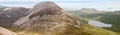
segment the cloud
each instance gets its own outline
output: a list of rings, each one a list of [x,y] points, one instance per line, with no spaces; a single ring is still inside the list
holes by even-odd
[[[120,0],[50,0],[53,1],[61,7],[65,9],[66,8],[72,8],[76,9],[85,8],[95,8],[99,10],[109,10],[113,9],[111,10],[120,10],[120,6],[119,8],[120,4]],[[39,2],[45,1],[47,0],[0,0],[0,5],[8,6],[13,7],[22,7],[20,6],[24,7],[31,8],[36,4]],[[107,8],[111,8],[111,9],[109,9]]]
[[[57,3],[58,5],[65,9],[65,8],[70,9],[75,9],[88,8],[94,8],[100,10],[112,11],[115,10],[120,10],[120,6],[119,8],[120,4],[120,2],[98,2],[100,3],[96,2],[91,2],[81,3],[75,2],[77,3]],[[112,9],[109,9],[110,8]]]
[[[20,7],[31,8],[35,5],[33,4],[25,4],[27,5],[21,4],[6,4],[8,5],[4,4],[0,4],[1,5],[11,7]]]
[[[38,2],[45,1],[47,0],[0,0],[0,2]]]

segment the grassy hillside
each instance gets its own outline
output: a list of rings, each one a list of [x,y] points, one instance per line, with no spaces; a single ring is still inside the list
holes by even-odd
[[[66,28],[70,29],[68,30],[64,30],[67,32],[65,32],[61,34],[60,34],[56,32],[54,34],[56,33],[58,35],[120,35],[116,33],[111,31],[100,28],[99,28],[92,26],[91,26],[87,24],[82,24],[80,27],[80,28],[75,27],[71,25],[70,25],[67,27]],[[38,35],[38,33],[32,32],[20,31],[22,32],[16,32],[20,35],[22,33],[26,33],[26,35]]]
[[[103,23],[112,24],[112,27],[108,28],[104,28],[110,30],[117,32],[120,32],[120,12],[118,10],[117,12],[113,12],[103,13],[97,13],[93,14],[81,15],[84,17],[91,19],[97,20],[103,22]]]
[[[87,22],[88,21],[84,18],[78,17],[75,18],[77,19],[82,22],[83,22],[79,27],[81,28],[78,28],[72,25],[69,25],[65,28],[69,29],[64,31],[67,31],[62,34],[60,34],[56,32],[58,35],[119,35],[117,33],[107,30],[100,28],[88,25]],[[26,33],[28,35],[38,35],[38,33],[32,32],[20,31],[15,33],[19,33],[17,34],[21,35],[21,33]],[[74,17],[75,17],[75,16],[74,15]]]
[[[74,35],[118,35],[114,32],[113,32],[99,28],[92,26],[91,26],[87,24],[82,24],[80,30],[79,28],[71,27],[70,28],[71,31],[67,32],[70,33],[77,33]],[[77,34],[78,33],[80,34]]]
[[[82,12],[79,10],[80,11],[76,10],[72,10],[74,11],[69,11],[67,12],[75,16],[79,17],[83,17],[82,20],[83,18],[86,19],[84,18],[96,20],[103,22],[103,23],[112,24],[112,27],[108,28],[103,28],[109,30],[119,33],[120,33],[120,11],[110,12],[98,13],[88,13]],[[81,13],[82,13],[82,14],[81,15]]]
[[[120,35],[118,34],[115,32],[114,32],[104,29],[92,26],[89,25],[87,20],[86,19],[82,17],[78,17],[77,15],[71,15],[73,16],[78,20],[83,22],[84,23],[80,25],[80,28],[77,28],[73,26],[68,27],[69,29],[67,33],[65,33],[66,35],[72,33],[71,35]]]
[[[114,32],[100,28],[92,26],[91,27],[88,23],[87,25],[87,20],[83,18],[79,17],[77,17],[75,18],[81,20],[79,21],[84,21],[83,24],[80,25],[80,28],[77,28],[73,26],[69,26],[68,28],[69,28],[68,32],[66,34],[74,33],[71,35],[119,35]]]
[[[88,20],[87,22],[86,18],[82,17],[79,17],[79,13],[78,15],[71,15],[77,19],[75,20],[78,20],[82,22],[82,23],[79,27],[81,28],[76,27],[72,25],[68,25],[66,28],[68,29],[64,31],[67,31],[61,34],[57,33],[58,32],[53,33],[49,33],[51,34],[64,35],[119,35],[117,33],[107,30],[100,28],[92,26],[91,27],[88,23],[87,25]],[[29,32],[25,30],[23,31],[16,31],[16,33],[18,33],[20,35],[23,33],[25,33],[27,35],[39,35],[41,33],[37,33],[32,31],[33,32]],[[76,11],[76,13],[77,13],[77,12]],[[12,27],[12,29],[13,29],[13,28]]]

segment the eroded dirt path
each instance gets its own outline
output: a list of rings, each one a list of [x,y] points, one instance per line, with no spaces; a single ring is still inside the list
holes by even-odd
[[[4,28],[0,27],[0,35],[18,35],[16,33],[11,31]]]

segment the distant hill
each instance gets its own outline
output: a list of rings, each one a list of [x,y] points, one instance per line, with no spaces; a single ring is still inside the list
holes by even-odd
[[[113,11],[115,12],[111,12],[101,13],[96,13],[88,14],[80,15],[81,17],[85,17],[91,19],[100,21],[104,23],[111,24],[112,24],[112,27],[108,28],[104,28],[110,30],[117,32],[120,32],[120,25],[119,27],[120,23],[120,11]]]
[[[104,12],[96,10],[97,9],[87,8],[83,8],[79,11],[85,13],[104,13]]]
[[[4,9],[8,7],[5,6],[0,6],[0,12]]]
[[[120,30],[120,19],[119,21],[120,17],[120,11],[116,11],[112,12],[114,11],[107,12],[109,11],[105,12],[104,10],[104,13],[100,13],[101,11],[92,10],[93,12],[97,12],[95,13],[88,13],[91,12],[87,10],[83,12],[82,10],[82,13],[80,9],[79,11],[78,10],[69,12],[68,13],[75,15],[74,16],[86,18],[100,21],[104,23],[112,24],[112,27],[110,28],[104,28],[110,30],[117,32],[120,32],[119,28]],[[91,10],[91,9],[90,8],[90,10]],[[86,12],[87,12],[87,13],[86,14]]]
[[[77,16],[89,14],[100,13],[106,13],[106,11],[100,11],[93,8],[81,8],[83,9],[75,10],[65,10],[70,14],[72,14]]]
[[[0,8],[5,8],[7,6],[0,6]]]
[[[109,28],[103,28],[108,30],[111,30],[111,31],[118,32],[119,34],[120,30],[119,29],[120,29],[120,26],[119,26],[120,25],[120,20],[119,19],[120,19],[120,11],[111,11],[109,12],[109,11],[102,11],[103,13],[100,13],[100,11],[97,10],[97,11],[96,10],[91,10],[97,13],[89,13],[88,9],[86,12],[84,11],[81,12],[81,10],[67,10],[68,13],[74,16],[77,16],[77,17],[82,17],[82,20],[83,18],[87,18],[87,19],[93,19],[93,20],[97,20],[103,22],[103,23],[112,24],[112,27]],[[88,8],[89,9],[89,8]],[[87,13],[86,13],[87,12]]]

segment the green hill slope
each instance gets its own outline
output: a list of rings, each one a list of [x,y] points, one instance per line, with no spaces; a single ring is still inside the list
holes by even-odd
[[[72,16],[76,16],[80,18],[80,20],[84,21],[82,22],[87,22],[87,20],[82,20],[86,18],[89,19],[91,19],[100,21],[104,23],[112,24],[112,27],[108,28],[103,28],[105,29],[113,31],[119,33],[120,32],[119,28],[120,30],[120,25],[119,27],[120,23],[119,20],[120,22],[119,18],[120,20],[120,11],[110,12],[98,13],[87,13],[76,10],[72,10],[70,11],[69,9],[68,13],[74,15]]]
[[[84,17],[91,19],[97,20],[103,22],[103,23],[112,24],[112,27],[108,28],[105,29],[111,30],[116,32],[120,32],[120,25],[119,27],[120,23],[120,12],[109,12],[107,13],[96,13],[92,14],[82,15]]]

